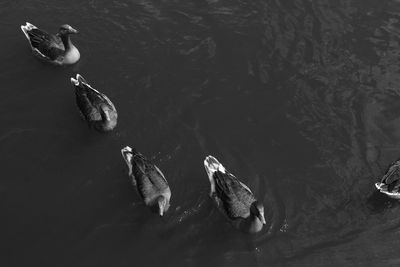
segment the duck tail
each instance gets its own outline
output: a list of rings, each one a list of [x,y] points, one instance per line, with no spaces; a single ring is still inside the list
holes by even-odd
[[[71,77],[70,79],[72,84],[76,86],[80,86],[81,84],[88,85],[88,84],[84,78],[79,74],[78,75],[77,73],[76,78]]]
[[[226,170],[222,164],[214,157],[210,155],[211,156],[207,156],[204,161],[204,165],[206,169],[207,173],[213,174],[213,173],[217,171],[220,171],[225,174]]]
[[[128,146],[125,146],[125,147],[121,149],[121,153],[123,158],[128,162],[130,163],[132,158],[137,155],[142,155],[136,149]]]
[[[383,193],[388,192],[389,190],[389,185],[385,183],[379,182],[375,183],[375,185],[376,189]]]
[[[400,199],[400,192],[397,191],[389,188],[390,185],[388,185],[384,183],[378,183],[380,182],[376,183],[375,184],[375,188],[376,186],[377,190],[384,194],[385,194],[389,197],[395,199]]]
[[[127,146],[123,148],[122,147],[121,152],[122,156],[126,163],[129,169],[129,176],[133,175],[132,174],[132,165],[131,161],[133,156],[133,149],[131,147]]]
[[[131,178],[131,183],[132,181],[133,186],[136,186],[136,182],[132,172],[133,168],[132,161],[134,156],[138,154],[137,150],[128,146],[125,146],[125,147],[121,149],[121,154],[127,165],[129,170],[129,173],[128,173]]]
[[[375,183],[375,185],[376,189],[380,191],[384,188],[385,184],[380,182],[379,182]]]
[[[132,154],[132,156],[139,154],[140,154],[136,149],[129,146],[125,146],[125,147],[121,149],[121,153],[124,155],[125,154]]]
[[[210,195],[211,197],[215,190],[215,186],[214,173],[218,171],[219,171],[225,174],[226,172],[226,170],[222,164],[214,157],[210,155],[211,156],[207,156],[204,161],[204,165],[210,181],[211,186]]]
[[[26,22],[26,25],[21,25],[21,27],[20,25],[21,29],[28,40],[30,41],[30,38],[28,32],[34,29],[37,29],[37,27],[28,22]]]
[[[128,165],[131,164],[131,159],[133,156],[133,149],[131,147],[127,146],[125,146],[125,147],[121,149],[121,152],[122,156]]]
[[[77,73],[76,78],[71,77],[70,79],[72,84],[76,87],[75,88],[85,89],[86,90],[91,91],[99,95],[105,96],[99,92],[99,91],[95,89],[90,85],[88,83],[83,77],[82,75],[78,74]],[[106,102],[110,102],[109,100]]]

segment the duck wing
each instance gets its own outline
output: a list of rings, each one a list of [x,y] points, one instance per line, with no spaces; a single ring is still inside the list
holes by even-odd
[[[398,160],[390,165],[387,170],[381,181],[380,187],[381,191],[386,191],[390,193],[400,193],[400,160]]]
[[[231,219],[242,218],[247,218],[250,214],[250,206],[255,200],[253,195],[249,188],[242,183],[233,175],[227,172],[216,171],[213,175],[215,182],[215,192],[221,203],[225,212]]]
[[[76,102],[79,109],[81,113],[87,121],[101,121],[102,119],[101,114],[98,109],[92,102],[88,93],[88,91],[81,87],[76,86],[75,94],[76,96]]]
[[[83,117],[88,121],[101,121],[102,119],[101,114],[97,106],[93,101],[93,97],[91,91],[94,90],[84,79],[81,75],[78,74],[76,79],[71,78],[71,82],[74,84],[75,88],[76,103]]]
[[[87,96],[89,100],[92,104],[98,108],[100,108],[100,106],[105,105],[109,107],[111,109],[115,111],[116,110],[113,104],[109,99],[107,96],[93,88],[89,87],[87,91]]]
[[[61,56],[63,56],[65,52],[65,48],[60,37],[53,35],[51,35],[44,31],[35,27],[34,29],[27,31],[32,48],[36,49],[44,56],[52,60],[55,60]]]
[[[116,110],[114,105],[113,104],[106,95],[100,92],[89,85],[83,77],[79,75],[78,79],[80,83],[82,91],[84,91],[85,94],[88,100],[89,101],[90,101],[92,105],[98,108],[99,108],[103,105],[106,105],[111,109],[115,111]]]
[[[107,106],[116,113],[116,110],[113,104],[108,98],[108,97],[91,87],[81,75],[77,74],[77,79],[71,78],[72,83],[75,85],[75,90],[77,105],[85,119],[92,121],[101,121],[102,117],[100,111],[100,109],[104,107],[104,105]]]
[[[132,172],[135,178],[137,185],[138,190],[144,200],[150,201],[154,199],[163,193],[170,189],[167,181],[165,177],[158,167],[139,153],[138,153],[133,156],[131,160],[132,166]]]

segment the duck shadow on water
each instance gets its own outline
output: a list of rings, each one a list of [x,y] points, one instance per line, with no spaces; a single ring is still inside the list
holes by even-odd
[[[377,191],[373,191],[369,197],[368,197],[366,202],[368,210],[373,214],[377,214],[382,213],[389,209],[400,206],[400,201],[390,198],[384,194],[381,193]]]
[[[72,111],[76,111],[75,118],[70,118],[71,123],[74,127],[73,131],[69,131],[69,135],[75,139],[77,145],[83,146],[94,145],[100,142],[113,143],[120,139],[121,132],[117,129],[111,132],[102,132],[95,129],[90,125],[82,118],[80,118],[80,114],[75,110]],[[76,109],[78,108],[73,107]]]
[[[175,240],[170,244],[176,244],[174,249],[182,252],[182,256],[187,263],[214,259],[218,259],[224,261],[226,257],[230,258],[239,255],[244,255],[251,254],[257,250],[255,239],[259,234],[254,235],[243,233],[234,227],[219,211],[215,206],[213,202],[207,195],[203,195],[198,200],[194,208],[181,208],[176,210],[167,217],[167,225],[166,229],[160,232],[158,236],[162,239],[167,240]]]

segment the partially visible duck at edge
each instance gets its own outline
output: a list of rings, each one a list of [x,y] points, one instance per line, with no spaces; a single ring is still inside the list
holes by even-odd
[[[95,128],[96,130],[104,132],[113,130],[117,124],[117,120],[118,116],[116,108],[107,96],[90,86],[80,74],[76,74],[76,79],[71,78],[71,82],[75,88],[76,102],[81,114],[84,119],[88,122],[89,126]]]
[[[264,213],[264,207],[262,203],[256,200],[250,189],[232,174],[228,172],[220,162],[214,156],[207,156],[203,162],[211,184],[210,196],[215,202],[218,208],[233,224],[237,228],[244,232],[251,233],[256,233],[262,230],[264,224],[266,224]]]
[[[375,183],[376,188],[382,193],[387,195],[389,197],[395,199],[399,199],[400,201],[400,159],[390,164],[386,172],[383,177],[382,176],[381,182]]]
[[[72,43],[70,39],[70,34],[75,34],[79,32],[70,26],[66,24],[61,26],[58,33],[54,35],[48,33],[40,29],[28,22],[26,22],[26,25],[21,25],[21,29],[25,35],[28,40],[34,55],[43,60],[57,65],[67,65],[76,63],[80,58],[80,54],[78,50]]]
[[[167,211],[170,205],[171,191],[167,181],[164,175],[159,168],[139,152],[133,148],[127,146],[121,149],[121,154],[127,165],[129,170],[128,174],[131,180],[131,183],[136,187],[146,206],[150,207],[150,208],[161,216]]]

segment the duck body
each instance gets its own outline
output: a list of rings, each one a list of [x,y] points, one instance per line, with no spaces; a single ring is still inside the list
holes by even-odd
[[[104,132],[113,130],[117,124],[117,120],[118,116],[117,111],[114,105],[107,96],[102,93],[91,87],[81,75],[77,74],[75,79],[71,77],[71,83],[74,85],[75,89],[76,102],[82,116],[88,123],[92,127],[99,131],[103,131]]]
[[[143,200],[146,206],[148,206],[159,213],[161,217],[168,209],[170,205],[171,191],[167,181],[164,175],[158,167],[140,153],[133,148],[127,146],[120,150],[122,155],[129,169],[129,176],[133,185],[137,188],[139,194]]]
[[[389,166],[384,176],[382,177],[381,182],[376,183],[375,185],[377,189],[378,190],[382,193],[386,194],[389,197],[395,199],[399,199],[400,201],[400,160],[398,160],[389,165]]]
[[[21,25],[21,29],[25,35],[29,42],[31,48],[35,56],[45,61],[58,65],[64,65],[73,64],[77,62],[80,58],[80,54],[78,50],[72,43],[70,39],[70,34],[78,33],[79,32],[68,25],[62,25],[59,30],[59,32],[55,35],[50,34],[45,31],[40,29],[28,22],[27,21],[26,25]]]
[[[249,188],[233,175],[227,171],[221,163],[219,163],[217,159],[209,155],[204,161],[204,165],[209,178],[211,187],[210,196],[214,201],[221,212],[232,222],[234,226],[243,231],[249,233],[256,233],[262,230],[263,226],[265,223],[264,212],[264,208],[262,204],[258,202]]]

